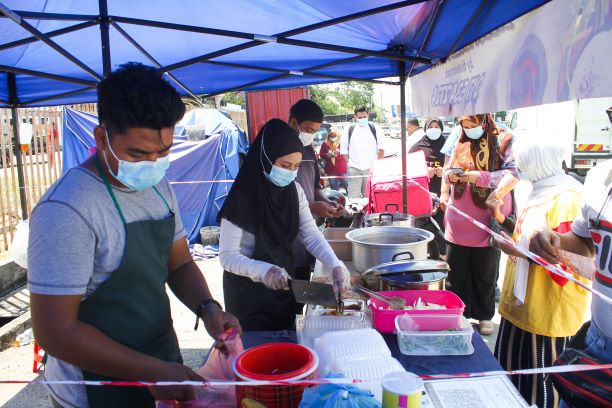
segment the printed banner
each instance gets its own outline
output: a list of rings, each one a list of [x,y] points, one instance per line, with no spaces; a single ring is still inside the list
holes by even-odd
[[[409,102],[408,109],[421,115],[456,116],[505,110],[577,99],[612,96],[612,53],[609,48],[612,43],[612,2],[600,0],[555,0],[498,29],[454,54],[446,62],[409,79]]]

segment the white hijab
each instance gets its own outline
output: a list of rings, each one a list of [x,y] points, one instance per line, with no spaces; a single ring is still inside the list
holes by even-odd
[[[559,142],[554,140],[554,135],[548,135],[544,132],[534,131],[521,134],[513,144],[513,151],[515,159],[515,163],[520,175],[530,181],[532,185],[532,190],[523,211],[524,217],[521,224],[521,234],[516,238],[519,245],[528,248],[529,241],[535,232],[544,228],[548,228],[546,214],[555,197],[563,192],[572,191],[581,193],[582,185],[574,178],[565,174],[562,168],[562,160],[567,150]],[[514,294],[519,304],[524,303],[528,278],[529,262],[519,257],[517,264],[514,288]]]

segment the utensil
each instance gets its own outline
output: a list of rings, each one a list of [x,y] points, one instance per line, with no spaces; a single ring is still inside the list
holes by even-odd
[[[385,211],[381,213],[376,213],[368,214],[364,219],[364,223],[365,227],[384,226],[394,226],[415,227],[415,217],[409,214],[399,213],[399,205],[392,203],[385,204]],[[392,212],[388,209],[395,207],[395,212]]]
[[[428,259],[428,243],[434,240],[434,235],[430,232],[422,229],[406,227],[373,227],[358,229],[351,231],[346,234],[346,238],[352,242],[352,251],[353,265],[356,271],[361,273],[372,267],[383,263],[392,261],[394,257],[402,253],[409,252],[412,259]]]
[[[292,279],[289,282],[295,298],[298,303],[302,303],[318,305],[328,308],[332,308],[341,313],[343,312],[343,305],[339,294],[337,298],[332,285],[323,283]]]
[[[352,288],[357,290],[369,296],[388,304],[392,310],[401,310],[405,309],[406,305],[406,300],[402,298],[396,296],[388,297],[375,292],[358,285],[353,285]]]
[[[443,290],[449,269],[449,265],[441,260],[404,260],[380,264],[369,269],[362,275],[364,280],[363,285],[370,289],[380,291],[407,290]]]

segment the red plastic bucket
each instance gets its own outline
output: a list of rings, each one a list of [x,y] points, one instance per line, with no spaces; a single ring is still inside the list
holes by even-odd
[[[308,380],[316,378],[317,368],[319,363],[317,354],[312,350],[304,346],[292,343],[270,343],[251,348],[240,353],[233,363],[234,373],[237,380],[247,381]],[[297,408],[301,400],[305,386],[291,385],[277,385],[273,386],[236,386],[236,399],[238,408],[264,405],[268,408]]]

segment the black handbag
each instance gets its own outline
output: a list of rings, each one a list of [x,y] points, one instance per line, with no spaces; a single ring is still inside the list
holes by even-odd
[[[612,407],[612,369],[604,369],[602,370],[581,371],[561,373],[551,373],[549,377],[562,399],[567,403],[576,408],[607,407]],[[553,366],[573,365],[598,365],[604,364],[582,350],[584,347],[584,337],[589,326],[589,322],[582,327],[570,344],[559,356],[553,364]]]

